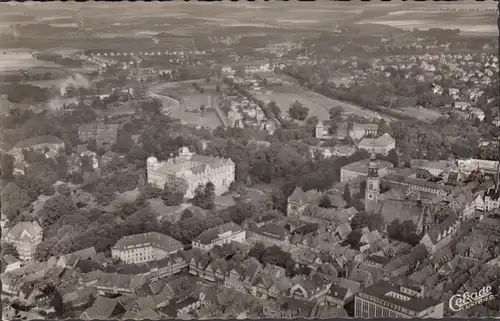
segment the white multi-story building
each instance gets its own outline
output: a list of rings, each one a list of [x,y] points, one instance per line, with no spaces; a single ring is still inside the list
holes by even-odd
[[[179,150],[179,157],[171,158],[164,162],[159,162],[154,156],[147,159],[147,169],[148,183],[163,189],[167,182],[172,189],[184,191],[186,199],[194,197],[195,189],[200,185],[204,185],[209,182],[213,183],[215,187],[215,194],[218,196],[228,191],[230,184],[235,181],[235,163],[230,159],[218,158],[199,155],[190,152],[188,148],[184,147]]]
[[[29,261],[33,259],[33,256],[39,243],[42,241],[43,235],[43,230],[41,226],[36,222],[20,222],[10,229],[6,232],[5,242],[13,244],[17,250],[19,254],[20,259],[24,261]]]
[[[199,248],[203,250],[208,251],[212,249],[215,245],[221,246],[224,244],[228,244],[234,241],[239,242],[245,241],[246,237],[246,230],[245,230],[233,222],[231,222],[209,229],[202,233],[193,240],[192,245],[195,248]]]
[[[178,251],[183,249],[183,244],[177,240],[169,236],[154,232],[150,232],[146,233],[138,234],[123,237],[118,241],[112,249],[112,257],[117,258],[126,263],[141,263],[160,260]]]
[[[484,171],[484,172],[492,174],[496,173],[499,165],[498,161],[478,159],[468,159],[466,160],[458,160],[457,163],[459,168],[461,172],[465,174],[469,174],[476,170]]]
[[[378,154],[387,155],[391,149],[395,149],[396,146],[395,141],[389,134],[386,133],[381,136],[377,138],[363,138],[358,144],[358,148],[361,149]]]
[[[451,215],[438,225],[432,227],[423,237],[419,243],[425,246],[429,253],[433,254],[439,251],[450,243],[458,231],[460,226],[460,222],[459,218],[454,216],[455,215]]]
[[[370,159],[363,160],[346,165],[341,168],[341,182],[344,183],[355,179],[359,177],[364,177],[368,176],[368,171],[369,167]],[[387,161],[379,160],[378,163],[378,177],[384,177],[391,173],[391,169],[393,168],[393,164]]]
[[[437,176],[444,172],[448,171],[453,167],[453,163],[449,161],[432,161],[424,159],[411,159],[410,162],[411,168],[422,169],[427,171],[434,176]]]
[[[442,318],[444,313],[444,303],[433,299],[424,297],[423,288],[409,285],[401,285],[386,281],[382,281],[366,288],[356,295],[355,299],[354,318],[385,318]]]

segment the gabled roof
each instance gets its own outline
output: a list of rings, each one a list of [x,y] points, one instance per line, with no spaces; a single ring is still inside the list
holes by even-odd
[[[379,207],[378,211],[383,217],[385,222],[388,224],[397,219],[401,222],[408,220],[410,220],[417,224],[420,218],[423,214],[429,208],[424,204],[420,204],[417,202],[402,200],[385,200]]]
[[[363,148],[367,148],[369,149],[371,147],[380,146],[384,147],[392,143],[394,143],[394,138],[387,133],[384,133],[383,135],[377,138],[363,138],[358,144],[358,146]]]
[[[114,311],[118,304],[116,300],[108,298],[102,296],[98,296],[94,302],[93,306],[84,311],[80,317],[83,319],[92,320],[97,319],[99,320],[112,318],[111,317]]]
[[[297,186],[293,192],[288,199],[288,201],[301,202],[309,202],[316,201],[321,195],[321,193],[316,190],[310,190],[306,192],[304,192],[302,188]]]
[[[439,242],[440,241],[439,236],[440,235],[441,235],[452,226],[458,222],[458,219],[452,212],[444,221],[439,224],[434,226],[429,230],[427,234],[428,234],[431,241],[435,244]]]
[[[343,287],[349,289],[352,294],[356,294],[361,288],[361,284],[358,282],[344,278],[340,278],[339,281],[338,286]]]
[[[21,241],[21,238],[31,241],[37,236],[42,235],[43,231],[40,225],[35,221],[31,222],[21,222],[17,223],[14,227],[8,230],[7,236],[17,241]]]
[[[16,144],[13,148],[18,149],[23,149],[33,147],[37,145],[48,144],[64,144],[64,142],[59,138],[55,136],[49,135],[43,135],[45,136],[40,136],[26,139],[21,141]]]
[[[67,264],[69,264],[68,262],[74,258],[77,258],[82,260],[86,260],[94,258],[97,254],[94,247],[88,247],[90,248],[83,249],[72,253],[66,254],[61,257]]]
[[[199,235],[194,239],[194,241],[202,244],[209,244],[217,239],[220,234],[230,231],[234,233],[241,231],[241,227],[233,222],[230,222],[207,230]]]
[[[288,234],[288,230],[284,227],[280,225],[274,223],[270,223],[261,227],[255,226],[257,225],[252,224],[249,226],[249,230],[254,233],[260,234],[269,237],[281,240],[284,240],[285,238]]]
[[[123,237],[115,244],[114,249],[123,250],[127,249],[127,248],[136,246],[147,243],[151,243],[151,246],[165,250],[167,252],[172,252],[183,248],[182,243],[175,239],[167,235],[155,232],[149,232],[147,233],[137,234]]]

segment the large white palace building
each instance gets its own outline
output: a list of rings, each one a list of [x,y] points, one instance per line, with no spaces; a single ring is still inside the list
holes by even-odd
[[[172,189],[180,189],[185,191],[185,197],[190,198],[194,197],[194,192],[198,185],[204,185],[209,182],[213,183],[215,187],[215,194],[218,196],[228,191],[230,184],[235,181],[235,163],[230,159],[218,158],[194,154],[190,152],[187,147],[182,147],[179,151],[179,156],[160,162],[154,156],[147,159],[147,171],[148,183],[157,187],[163,189],[167,181]]]

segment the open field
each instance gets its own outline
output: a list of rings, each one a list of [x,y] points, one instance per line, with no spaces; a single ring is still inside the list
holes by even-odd
[[[215,85],[213,85],[213,91],[209,89],[210,84],[206,84],[200,81],[188,81],[184,82],[167,83],[154,86],[150,89],[149,96],[156,97],[162,101],[164,112],[169,114],[172,118],[179,119],[182,123],[211,128],[216,128],[222,124],[215,110],[211,109],[205,111],[202,115],[199,111],[199,107],[203,104],[207,105],[210,94],[215,94]],[[196,82],[201,86],[206,92],[202,94],[191,85]]]
[[[396,109],[392,109],[393,112],[397,112],[402,114],[403,115],[413,117],[419,120],[429,122],[433,122],[443,115],[439,112],[431,109],[424,108],[408,107],[404,107],[406,108]]]
[[[31,53],[27,51],[7,50],[0,50],[0,72],[7,71],[32,68],[33,67],[59,67],[55,63],[43,61],[38,60],[33,57]]]
[[[252,91],[256,98],[265,102],[275,101],[280,108],[282,112],[287,114],[290,105],[297,101],[301,102],[305,107],[309,108],[309,117],[314,116],[318,117],[319,120],[325,120],[329,118],[329,110],[336,106],[342,106],[345,112],[351,114],[367,118],[388,118],[376,112],[371,111],[352,104],[336,100],[311,91],[294,85],[285,86],[275,87],[272,91],[262,92]]]
[[[467,7],[461,8],[465,11],[444,11],[448,7],[436,7],[435,10],[427,10],[423,11],[417,10],[409,10],[395,11],[376,17],[361,20],[356,23],[361,24],[380,24],[407,30],[411,30],[414,28],[425,30],[432,28],[460,29],[462,34],[496,35],[498,32],[496,24],[497,16],[497,11],[488,11],[495,8],[496,6],[492,1],[490,5],[485,3],[476,5],[473,9],[478,11],[468,11]]]

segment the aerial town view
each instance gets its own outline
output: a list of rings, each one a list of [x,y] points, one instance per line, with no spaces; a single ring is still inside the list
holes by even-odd
[[[341,2],[320,0],[315,2],[122,2],[5,2],[0,5],[0,151],[2,320],[78,319],[82,320],[316,318],[500,318],[500,145],[498,13],[497,2]]]

